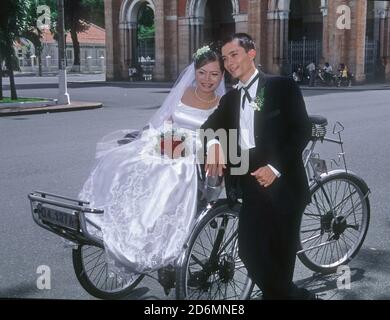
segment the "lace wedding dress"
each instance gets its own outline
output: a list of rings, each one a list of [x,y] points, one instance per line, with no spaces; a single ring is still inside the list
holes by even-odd
[[[80,199],[89,201],[92,207],[104,210],[104,216],[88,215],[90,219],[101,228],[106,254],[106,259],[110,268],[118,272],[147,272],[155,270],[173,263],[180,253],[183,245],[190,231],[196,211],[197,199],[197,177],[196,156],[194,152],[181,158],[171,159],[165,156],[162,162],[161,154],[156,152],[156,145],[163,127],[147,129],[143,132],[142,137],[127,144],[119,145],[111,144],[104,141],[98,146],[97,155],[97,163],[87,180],[79,195]],[[179,128],[190,134],[193,141],[197,141],[195,132],[215,109],[204,110],[191,107],[180,102],[175,108],[172,117],[174,127]]]

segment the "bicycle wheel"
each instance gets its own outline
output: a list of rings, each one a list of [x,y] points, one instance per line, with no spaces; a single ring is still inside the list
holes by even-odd
[[[87,292],[95,297],[102,299],[119,299],[128,295],[139,283],[143,279],[144,275],[136,274],[123,277],[111,272],[108,272],[108,267],[105,258],[105,250],[99,247],[87,245],[80,245],[77,249],[73,249],[72,253],[74,270],[75,270],[76,276],[81,285]]]
[[[206,214],[200,223],[195,229],[189,241],[189,245],[186,251],[182,266],[177,268],[176,289],[176,293],[177,299],[216,300],[233,300],[238,299],[243,300],[248,298],[253,287],[244,265],[238,256],[238,225],[239,205],[231,210],[228,205],[220,205]]]
[[[305,266],[314,271],[324,273],[331,273],[336,271],[338,266],[348,263],[358,252],[365,238],[368,229],[370,216],[370,208],[368,196],[368,188],[363,181],[353,175],[344,172],[340,172],[326,177],[322,180],[323,189],[319,184],[315,184],[311,191],[312,201],[306,208],[302,217],[300,229],[300,245],[298,253],[299,258]]]

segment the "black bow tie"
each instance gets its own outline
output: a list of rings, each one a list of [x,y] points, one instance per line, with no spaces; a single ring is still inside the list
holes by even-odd
[[[254,83],[259,79],[260,74],[258,73],[247,86],[240,88],[244,90],[244,93],[242,101],[242,105],[241,106],[243,111],[245,107],[245,102],[246,98],[249,102],[251,102],[251,98],[248,90],[249,90]]]

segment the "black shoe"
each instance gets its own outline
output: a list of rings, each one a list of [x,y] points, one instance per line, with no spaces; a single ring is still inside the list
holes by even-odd
[[[168,266],[162,268],[157,271],[158,275],[158,282],[162,285],[164,289],[164,293],[168,296],[170,292],[171,289],[175,287],[175,270],[173,266]]]

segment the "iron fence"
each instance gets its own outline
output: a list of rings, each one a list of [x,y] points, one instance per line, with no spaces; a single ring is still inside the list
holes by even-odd
[[[372,40],[366,39],[365,50],[365,74],[367,79],[372,78],[375,76],[376,66],[377,63],[379,58],[378,54],[379,42],[375,40]]]
[[[302,40],[294,41],[289,41],[288,55],[290,66],[291,64],[292,71],[297,70],[298,66],[301,65],[304,67],[308,65],[310,62],[314,61],[317,65],[319,64],[322,52],[322,42],[318,40],[306,40],[304,37]]]

